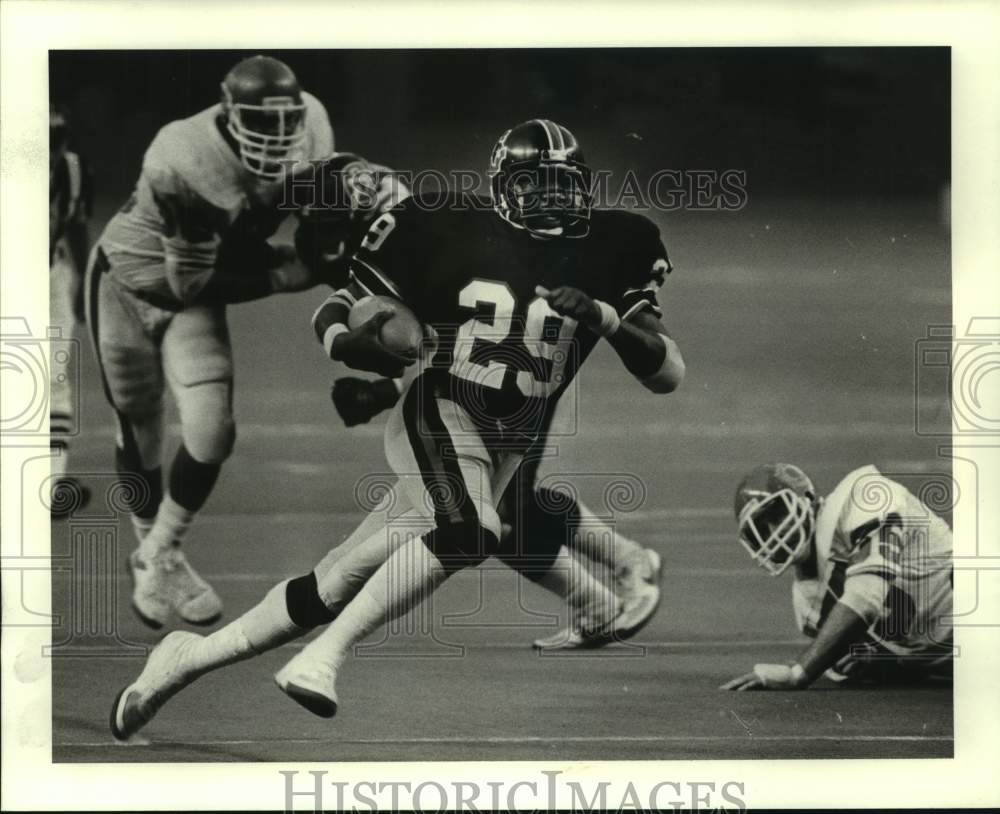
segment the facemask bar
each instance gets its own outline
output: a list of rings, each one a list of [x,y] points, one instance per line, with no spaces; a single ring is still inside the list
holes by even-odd
[[[227,102],[227,129],[239,147],[241,162],[246,169],[255,175],[271,181],[281,179],[285,169],[279,162],[290,157],[295,150],[303,144],[306,138],[305,125],[305,105],[293,103],[291,97],[283,96],[265,99],[265,105],[252,105],[232,102],[228,89],[223,86],[223,92]],[[270,119],[275,123],[274,132],[266,132],[247,126],[244,117]]]
[[[772,575],[777,576],[784,572],[812,537],[814,522],[813,506],[809,500],[786,488],[772,494],[762,493],[748,501],[741,511],[738,520],[741,543],[756,563]],[[767,515],[777,501],[783,504],[785,512],[777,526],[771,530],[758,528],[757,521]]]
[[[562,230],[559,236],[574,238],[584,237],[588,233],[592,198],[589,170],[585,166],[564,162],[547,162],[539,166],[532,163],[511,166],[507,172],[503,187],[495,190],[494,198],[499,215],[513,225],[536,235],[547,237],[552,235],[553,226],[549,221],[556,217]],[[534,177],[536,181],[539,173],[547,181],[528,192],[518,192],[514,187],[519,177],[526,179]],[[562,196],[579,199],[579,203],[557,200]],[[549,173],[553,183],[548,183]]]

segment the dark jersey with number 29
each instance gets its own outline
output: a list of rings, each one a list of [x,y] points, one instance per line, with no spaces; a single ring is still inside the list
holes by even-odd
[[[366,293],[392,295],[406,303],[422,323],[435,329],[439,339],[422,375],[440,394],[460,404],[481,429],[534,437],[600,337],[571,318],[558,316],[534,288],[572,286],[612,305],[623,319],[645,308],[659,315],[656,293],[671,267],[657,227],[646,217],[623,211],[593,211],[587,237],[539,239],[502,221],[484,199],[451,194],[445,199],[414,196],[375,220],[351,262],[352,279]]]

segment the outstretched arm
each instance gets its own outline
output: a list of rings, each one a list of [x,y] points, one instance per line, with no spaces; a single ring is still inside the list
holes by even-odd
[[[878,617],[881,604],[876,598],[883,593],[883,578],[873,574],[864,574],[853,578],[841,599],[834,604],[810,645],[792,664],[757,664],[752,672],[742,675],[723,685],[719,689],[739,691],[765,689],[801,689],[812,683],[849,651],[852,645],[862,641],[867,631]]]
[[[571,317],[607,339],[618,354],[626,368],[646,387],[655,393],[670,393],[681,384],[685,371],[685,365],[677,343],[670,337],[659,319],[650,310],[640,310],[623,321],[611,305],[595,300],[581,290],[567,286],[549,290],[539,286],[535,294],[544,298],[557,313]]]

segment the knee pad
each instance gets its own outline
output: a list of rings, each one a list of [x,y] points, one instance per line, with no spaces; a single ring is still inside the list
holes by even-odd
[[[301,628],[310,629],[332,622],[336,618],[336,614],[329,609],[319,595],[317,579],[314,571],[308,574],[291,580],[287,583],[285,596],[288,615],[292,622]]]
[[[497,557],[507,565],[533,581],[539,580],[549,571],[562,545],[570,543],[574,528],[579,524],[579,513],[575,498],[564,492],[543,488],[522,490],[507,501],[505,508],[506,519],[512,525],[513,533],[504,542]]]
[[[231,409],[230,398],[231,388],[229,382],[211,382],[188,387],[177,393],[181,416],[183,441],[192,456],[201,463],[220,464],[228,458],[235,444],[236,428]]]
[[[492,518],[486,518],[489,525],[471,520],[466,521],[441,523],[425,536],[424,540],[428,547],[441,563],[446,573],[450,574],[462,569],[480,564],[489,557],[497,553],[499,546],[499,519],[494,510]]]

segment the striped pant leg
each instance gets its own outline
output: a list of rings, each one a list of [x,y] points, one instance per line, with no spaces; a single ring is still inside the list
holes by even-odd
[[[135,299],[110,278],[107,258],[98,245],[91,254],[85,281],[85,316],[106,399],[113,409],[117,422],[116,455],[118,469],[124,475],[137,475],[144,483],[143,488],[135,490],[132,512],[144,517],[153,517],[161,498],[160,467],[162,454],[164,378],[159,345],[143,318]],[[170,314],[157,312],[156,320],[167,321]]]
[[[477,564],[497,552],[501,530],[496,504],[521,460],[518,454],[493,455],[459,404],[438,395],[425,377],[417,377],[395,407],[386,430],[386,454],[390,465],[400,479],[400,487],[407,495],[416,512],[431,521],[432,529],[426,537],[428,545],[449,572]]]

